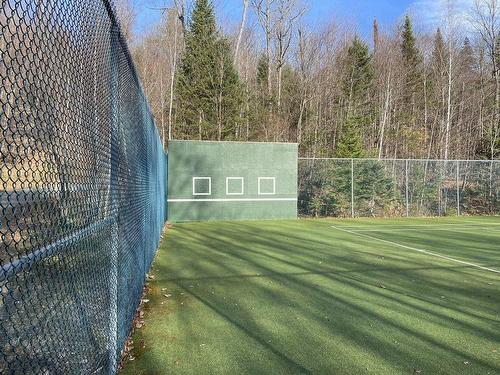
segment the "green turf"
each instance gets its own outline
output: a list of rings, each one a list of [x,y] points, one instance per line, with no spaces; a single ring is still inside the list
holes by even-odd
[[[134,334],[133,361],[128,361],[122,374],[458,374],[500,374],[500,274],[400,247],[398,243],[500,271],[500,217],[456,219],[310,220],[273,222],[193,223],[176,225],[166,234],[153,268],[144,326]],[[342,228],[356,233],[342,231],[331,226]]]

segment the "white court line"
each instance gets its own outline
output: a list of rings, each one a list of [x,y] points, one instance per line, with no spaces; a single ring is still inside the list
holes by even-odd
[[[399,247],[425,254],[457,263],[466,265],[480,269],[498,274],[500,274],[500,270],[498,270],[482,266],[474,263],[463,261],[457,259],[442,255],[434,253],[424,249],[421,249],[400,244],[396,242],[391,241],[382,239],[361,233],[359,233],[341,228],[334,226],[331,227],[334,229],[355,235],[378,241]]]
[[[282,201],[291,201],[296,202],[298,198],[263,198],[253,199],[250,198],[246,199],[169,199],[166,201],[171,202],[181,202],[179,203],[186,202],[261,202],[261,201],[265,202]]]
[[[417,228],[434,227],[441,226],[445,226],[466,227],[460,223],[443,223],[441,224],[419,224],[409,225],[387,224],[383,224],[378,226],[381,228],[394,229]],[[467,227],[472,228],[478,228],[478,227],[482,228],[488,226],[500,226],[500,223],[475,223],[478,225],[467,225]],[[340,228],[355,229],[359,229],[357,228],[366,229],[364,228],[370,229],[374,227],[370,225],[356,225],[358,226],[347,225]]]
[[[461,222],[471,223],[485,225],[500,225],[500,223],[497,223],[486,220],[485,221],[473,220],[463,220],[462,218]]]
[[[424,232],[431,231],[455,231],[457,232],[469,230],[483,230],[495,232],[499,230],[488,227],[476,226],[470,227],[472,226],[464,226],[460,227],[432,228],[416,228],[412,227],[404,228],[390,228],[368,229],[356,229],[356,232],[369,232],[392,231],[397,231],[395,232],[404,231],[426,231]]]

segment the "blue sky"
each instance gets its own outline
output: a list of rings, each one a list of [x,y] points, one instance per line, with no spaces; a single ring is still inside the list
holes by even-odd
[[[432,19],[432,15],[425,14],[430,10],[429,3],[439,3],[440,0],[310,0],[305,2],[309,4],[309,11],[306,17],[306,22],[311,25],[326,23],[332,18],[339,20],[345,20],[354,25],[361,34],[369,37],[374,17],[378,19],[381,26],[392,27],[409,9]],[[161,12],[153,8],[171,4],[173,0],[136,0],[137,19],[136,32],[140,34],[146,31],[157,22]],[[227,17],[224,21],[236,25],[240,19],[242,9],[241,0],[214,0],[217,10],[217,15],[222,23],[221,15]]]
[[[312,0],[308,20],[311,23],[328,21],[332,16],[338,19],[344,19],[351,23],[358,28],[359,32],[365,35],[370,33],[372,28],[373,20],[376,17],[382,26],[392,26],[404,14],[413,2],[409,0],[352,0]]]

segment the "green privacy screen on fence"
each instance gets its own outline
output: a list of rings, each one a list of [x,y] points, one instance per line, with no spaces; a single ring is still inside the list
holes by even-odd
[[[168,217],[170,221],[227,220],[297,219],[297,144],[184,141],[170,141],[169,149]]]

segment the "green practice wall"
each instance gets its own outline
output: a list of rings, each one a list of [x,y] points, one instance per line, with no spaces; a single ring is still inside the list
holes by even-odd
[[[219,142],[187,141],[169,141],[168,184],[168,220],[172,222],[184,221],[297,219],[297,170],[298,146],[294,144]]]

